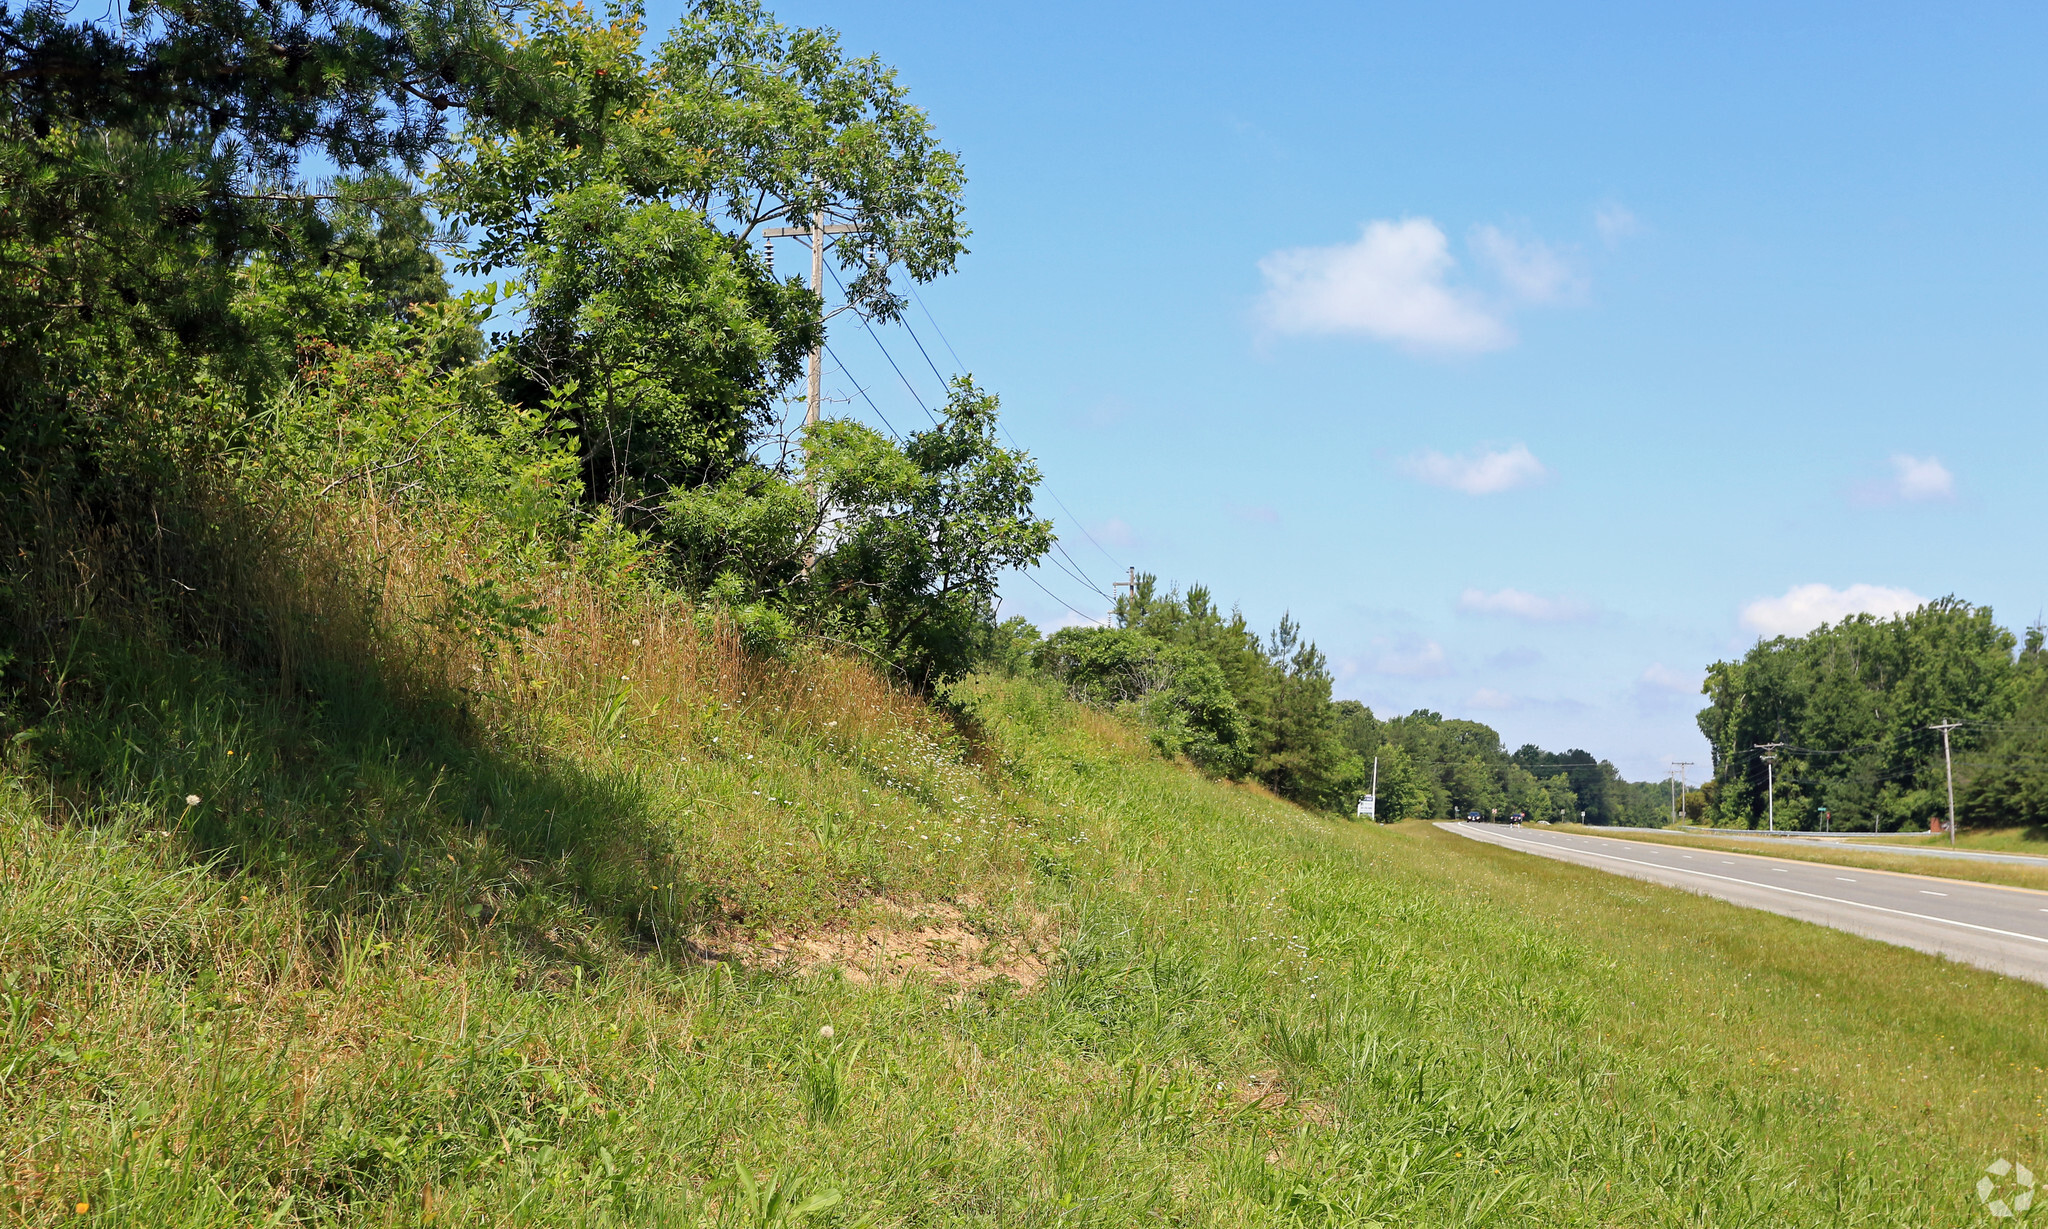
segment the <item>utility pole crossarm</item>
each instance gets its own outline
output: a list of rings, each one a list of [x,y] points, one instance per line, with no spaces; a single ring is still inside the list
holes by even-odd
[[[1777,757],[1776,752],[1788,744],[1781,742],[1755,744],[1755,748],[1763,753],[1761,757],[1767,765],[1767,808],[1769,831],[1775,832],[1774,804],[1775,800],[1774,770]]]
[[[761,232],[762,236],[769,239],[790,237],[807,238],[817,234],[836,234],[855,233],[863,230],[861,226],[844,224],[830,224],[819,227],[784,227],[770,228]]]
[[[1134,599],[1138,585],[1136,578],[1135,568],[1131,567],[1128,574],[1129,580],[1113,582],[1112,589],[1126,589],[1130,591],[1128,596]],[[1110,614],[1110,622],[1114,623],[1116,612],[1113,608]]]
[[[804,227],[782,227],[770,228],[762,232],[770,271],[774,268],[772,240],[779,238],[806,238],[810,239],[811,271],[811,289],[823,302],[823,291],[825,236],[860,232],[863,228],[856,225],[824,223],[824,215],[821,211],[814,215],[811,225]],[[822,360],[823,332],[809,354],[808,369],[806,427],[814,426],[819,421],[822,402]]]

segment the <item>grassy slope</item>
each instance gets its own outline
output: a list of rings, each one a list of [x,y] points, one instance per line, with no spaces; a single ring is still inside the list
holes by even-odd
[[[628,629],[592,614],[515,661],[490,663],[471,723],[337,679],[320,707],[294,707],[216,663],[105,650],[96,714],[58,740],[99,786],[66,794],[24,771],[0,811],[0,1208],[17,1220],[196,1226],[292,1219],[359,1223],[1398,1224],[1965,1224],[1977,1168],[1999,1153],[2040,1162],[2045,992],[1858,939],[1469,842],[1425,826],[1384,829],[1333,822],[1158,761],[1117,726],[1019,681],[979,681],[958,697],[981,730],[973,745],[844,662],[763,669],[658,620]],[[1062,927],[1054,975],[1029,995],[993,983],[964,996],[915,974],[898,989],[692,960],[682,938],[905,926],[883,898],[961,903],[972,927],[1015,938],[1046,912]]]

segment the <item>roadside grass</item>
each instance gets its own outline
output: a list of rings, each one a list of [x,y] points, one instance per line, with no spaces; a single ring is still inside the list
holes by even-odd
[[[2048,829],[2023,827],[1981,828],[1962,826],[1956,834],[1955,847],[2000,852],[2022,853],[2048,857]],[[1921,832],[1914,833],[1865,835],[1849,838],[1855,844],[1943,847],[1949,847],[1949,837]]]
[[[1012,866],[1017,893],[1064,920],[1058,968],[1036,994],[990,985],[967,995],[915,973],[898,989],[683,958],[649,943],[591,941],[572,958],[493,935],[500,925],[440,909],[323,910],[318,886],[254,865],[203,864],[139,813],[52,824],[25,779],[10,796],[0,837],[0,974],[7,979],[0,1142],[10,1214],[21,1223],[768,1224],[1907,1225],[1972,1224],[1977,1170],[1997,1154],[2041,1160],[2044,992],[1903,950],[1407,825],[1384,829],[1313,817],[1250,788],[1218,785],[1150,756],[1129,732],[1026,681],[981,679],[954,695],[983,729],[982,761],[933,806],[898,776],[885,804],[961,826],[993,800],[1034,800],[1052,816],[989,841],[1002,855],[949,868]],[[833,789],[846,761],[781,732],[769,704],[741,718],[763,774]],[[791,811],[738,791],[764,838],[735,844],[761,881],[781,875]],[[804,875],[846,889],[827,862]],[[649,798],[690,787],[649,777]]]
[[[1894,851],[1851,845],[1835,848],[1763,838],[1752,840],[1693,834],[1674,829],[1653,832],[1631,831],[1580,825],[1554,825],[1553,830],[1614,839],[1636,841],[1873,870],[1983,883],[2048,892],[2048,864],[2040,867],[1964,859],[1914,855],[1910,848]]]
[[[1426,825],[1375,827],[1322,817],[1158,759],[1135,732],[1028,679],[974,678],[927,707],[851,660],[805,651],[766,661],[741,652],[733,629],[576,559],[523,577],[553,622],[496,638],[449,625],[438,593],[480,594],[490,568],[455,535],[374,519],[270,541],[258,574],[180,572],[253,602],[198,636],[84,598],[62,619],[64,688],[39,722],[10,739],[0,806],[0,1218],[33,1225],[1130,1225],[1957,1226],[1981,1221],[1973,1184],[1995,1155],[2047,1168],[2040,1092],[2048,991],[1819,928],[1464,840]],[[1051,929],[1042,981],[966,980],[956,930],[989,940],[982,961]],[[876,951],[867,968],[802,973],[793,952],[807,935]],[[920,915],[944,909],[957,928],[920,929]]]
[[[1952,846],[1948,836],[1919,831],[1876,833],[1869,832],[1836,834],[1834,838],[1844,844],[1872,847],[1902,847],[1955,848],[2014,853],[2048,857],[2048,828],[1963,826],[1958,832]],[[1778,839],[1752,829],[1699,827],[1687,824],[1688,829],[1703,832],[1722,833],[1737,839]],[[1822,835],[1814,832],[1801,835]]]

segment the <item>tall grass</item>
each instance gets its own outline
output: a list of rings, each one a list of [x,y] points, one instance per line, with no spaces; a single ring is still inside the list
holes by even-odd
[[[1982,1220],[1973,1185],[1995,1155],[2042,1165],[2043,990],[1832,932],[1416,829],[1336,823],[1159,760],[1127,729],[1026,679],[972,678],[931,709],[856,662],[821,653],[751,660],[718,621],[619,575],[633,557],[595,544],[516,563],[415,507],[365,498],[301,518],[222,503],[187,523],[166,574],[215,596],[180,608],[143,583],[92,593],[92,566],[47,572],[52,618],[28,661],[43,708],[15,736],[0,808],[0,1209],[16,1223],[722,1225],[1962,1225]],[[875,982],[713,957],[817,933],[848,939],[911,927],[919,904],[940,902],[985,936],[1024,937],[1049,914],[1060,932],[1053,973],[1032,993],[996,977],[963,990],[934,958]],[[206,559],[259,548],[262,567]]]

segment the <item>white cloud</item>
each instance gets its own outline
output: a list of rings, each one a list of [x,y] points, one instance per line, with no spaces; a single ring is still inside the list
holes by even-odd
[[[1468,613],[1503,615],[1534,622],[1554,622],[1588,618],[1592,612],[1587,604],[1576,599],[1544,597],[1507,587],[1491,593],[1474,588],[1466,588],[1460,596],[1457,608]]]
[[[1860,583],[1838,590],[1823,583],[1793,586],[1783,596],[1757,599],[1743,608],[1740,617],[1742,625],[1764,636],[1798,636],[1858,613],[1889,616],[1914,610],[1928,600],[1908,590]]]
[[[1096,628],[1110,626],[1110,621],[1106,616],[1099,618],[1091,618],[1066,609],[1054,620],[1050,623],[1041,622],[1037,624],[1045,634],[1071,627]]]
[[[1481,261],[1493,268],[1506,288],[1515,296],[1529,303],[1553,303],[1582,289],[1579,279],[1568,262],[1552,248],[1540,242],[1521,242],[1492,225],[1481,225],[1472,232],[1470,246]]]
[[[1894,454],[1891,458],[1895,482],[1893,493],[1902,500],[1950,499],[1954,497],[1954,479],[1952,473],[1935,457],[1918,458],[1905,454]]]
[[[1441,645],[1433,640],[1418,644],[1390,650],[1380,655],[1372,664],[1373,671],[1380,674],[1414,678],[1439,677],[1449,672],[1447,657]]]
[[[1140,545],[1140,538],[1134,529],[1120,518],[1112,518],[1093,527],[1092,533],[1097,541],[1108,545],[1127,548]]]
[[[1697,694],[1704,679],[1699,674],[1689,674],[1669,668],[1660,663],[1654,663],[1645,670],[1641,677],[1641,683],[1655,689],[1686,694]]]
[[[1596,210],[1594,219],[1596,228],[1604,241],[1611,246],[1642,231],[1642,225],[1635,215],[1626,207],[1615,203],[1609,203]]]
[[[1479,352],[1511,345],[1515,335],[1505,322],[1474,295],[1445,284],[1454,264],[1444,232],[1429,218],[1369,221],[1357,242],[1326,247],[1293,248],[1272,253],[1258,263],[1267,286],[1259,309],[1265,325],[1276,333],[1362,335],[1420,350]]]
[[[1403,468],[1408,474],[1425,483],[1457,490],[1470,495],[1494,494],[1522,486],[1547,476],[1549,471],[1523,444],[1516,444],[1512,448],[1452,456],[1428,450],[1403,462]]]
[[[1475,708],[1495,710],[1504,710],[1515,706],[1516,700],[1512,695],[1490,688],[1480,688],[1469,697],[1468,704]]]

